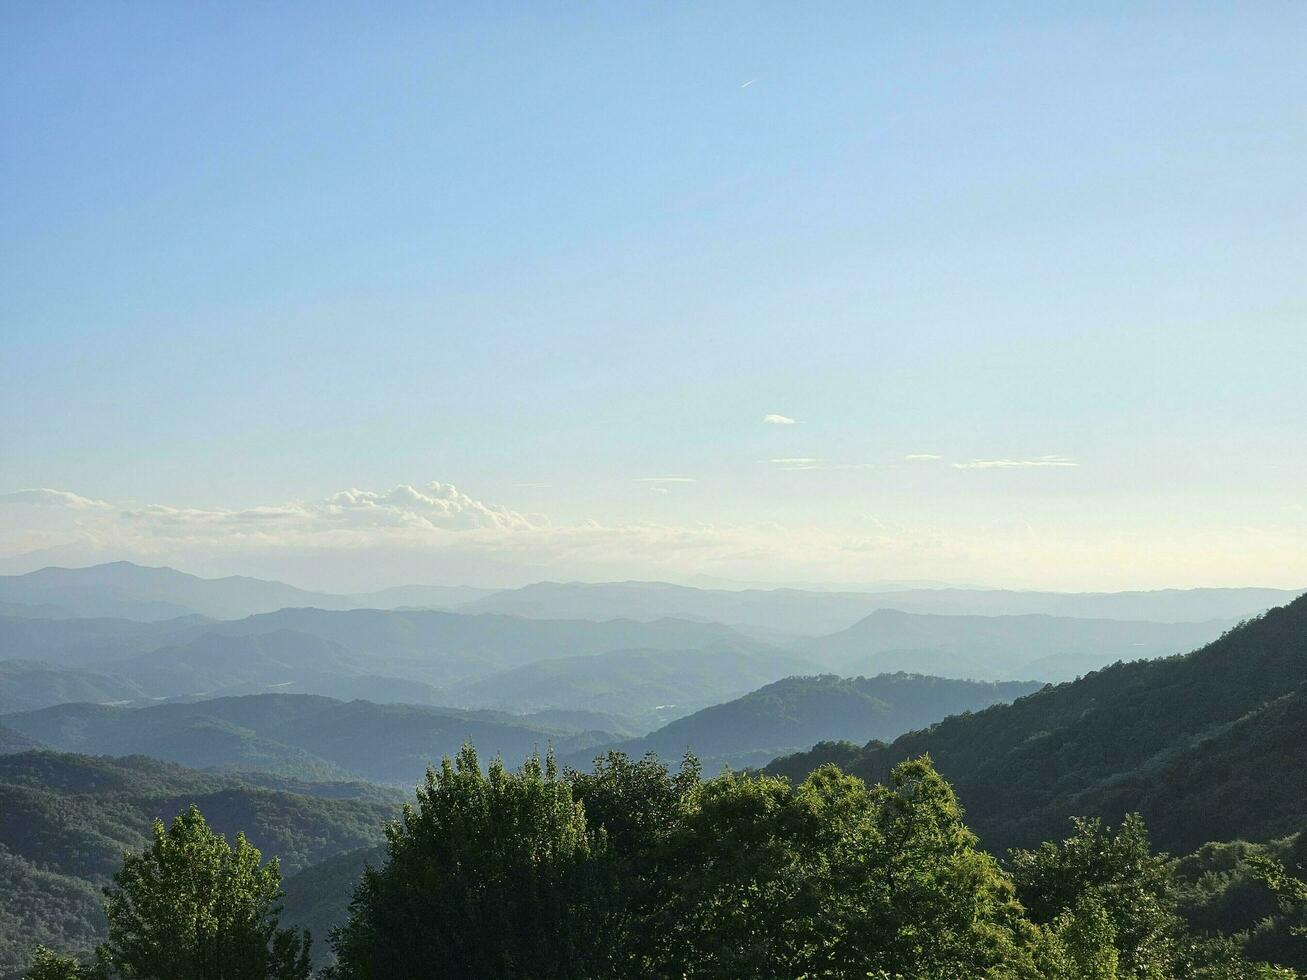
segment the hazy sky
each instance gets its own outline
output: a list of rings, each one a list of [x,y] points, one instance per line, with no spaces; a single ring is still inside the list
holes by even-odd
[[[491,585],[538,577],[630,577],[819,583],[923,579],[1060,588],[1307,584],[1307,5],[1300,3],[709,4],[6,4],[0,12],[0,552],[4,570],[129,556],[205,571],[273,573],[327,588],[467,578]]]

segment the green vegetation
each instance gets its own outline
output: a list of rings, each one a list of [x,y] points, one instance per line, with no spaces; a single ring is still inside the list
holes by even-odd
[[[38,948],[29,977],[39,980],[161,980],[175,977],[190,980],[309,980],[311,935],[279,926],[280,873],[275,860],[263,866],[260,852],[238,833],[234,846],[212,830],[194,804],[167,827],[160,821],[154,822],[152,843],[139,854],[127,854],[112,886],[106,889],[103,910],[108,923],[107,939],[96,947],[94,964],[83,967],[75,959]]]
[[[704,781],[690,756],[675,773],[650,756],[637,761],[611,752],[587,772],[559,773],[552,759],[533,758],[515,772],[494,761],[485,772],[470,745],[433,771],[386,833],[385,848],[348,852],[301,873],[302,885],[354,892],[345,919],[330,933],[335,962],[322,973],[324,980],[430,976],[457,978],[663,978],[877,977],[910,980],[1291,980],[1294,970],[1251,959],[1254,933],[1223,934],[1194,927],[1195,870],[1152,852],[1142,819],[1131,815],[1115,830],[1095,820],[1076,821],[1069,839],[1013,853],[1006,867],[980,848],[949,785],[924,757],[899,763],[883,785],[870,785],[829,765],[795,785],[782,778],[730,773]],[[230,846],[189,806],[168,829],[156,822],[150,847],[127,858],[106,895],[102,940],[90,965],[28,946],[31,979],[198,977],[304,979],[310,970],[308,934],[281,922],[279,875],[241,835]],[[1300,838],[1242,855],[1243,870],[1284,917],[1302,916],[1307,883],[1286,869]],[[317,895],[302,906],[325,924],[331,912]],[[1213,864],[1210,852],[1190,862]]]
[[[1134,810],[1142,813],[1161,848],[1185,854],[1211,840],[1264,840],[1295,832],[1307,824],[1307,597],[1239,626],[1194,654],[1116,666],[979,713],[949,718],[928,729],[904,735],[888,746],[873,742],[862,748],[830,743],[772,763],[767,771],[797,778],[830,761],[870,781],[882,780],[900,761],[928,753],[943,774],[953,782],[981,839],[990,847],[1031,846],[1058,835],[1068,814],[1085,814],[1116,822]]]
[[[616,748],[637,757],[648,752],[670,758],[691,750],[711,772],[725,764],[737,768],[761,766],[782,753],[792,752],[824,740],[860,737],[890,738],[948,715],[980,709],[995,703],[1009,701],[1039,689],[1040,685],[1032,682],[974,682],[900,673],[872,677],[842,678],[830,675],[785,678],[730,702],[709,707],[668,724],[647,736],[619,744]]]
[[[27,963],[36,943],[83,956],[104,934],[106,923],[100,909],[100,888],[109,882],[125,851],[139,849],[149,838],[154,819],[169,820],[196,803],[216,830],[232,836],[242,829],[261,851],[278,857],[281,869],[292,874],[336,855],[381,843],[383,824],[398,811],[399,795],[343,782],[322,786],[264,776],[262,786],[234,776],[201,773],[147,758],[105,759],[45,752],[0,756],[0,977],[7,977]]]

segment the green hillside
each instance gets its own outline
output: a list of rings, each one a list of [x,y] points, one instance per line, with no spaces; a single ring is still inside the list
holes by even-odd
[[[277,856],[288,875],[337,855],[380,843],[382,823],[394,816],[399,802],[373,787],[356,787],[356,799],[319,796],[312,784],[273,781],[259,787],[233,776],[208,774],[141,757],[112,759],[42,751],[0,756],[0,978],[25,964],[37,942],[72,951],[86,951],[103,928],[99,889],[119,865],[123,850],[141,847],[153,818],[169,819],[194,801],[216,829],[233,836],[240,829],[268,856]],[[332,794],[341,792],[340,784],[326,788]]]
[[[1142,810],[1161,848],[1182,853],[1210,839],[1255,838],[1299,830],[1307,813],[1307,737],[1303,685],[1307,683],[1307,598],[1300,598],[1236,628],[1199,651],[1166,659],[1115,665],[1085,677],[973,715],[950,718],[929,729],[902,736],[891,745],[821,745],[808,752],[776,760],[768,770],[797,777],[830,760],[867,779],[879,780],[900,760],[928,753],[940,771],[954,783],[972,824],[991,848],[1026,845],[1060,834],[1069,814],[1101,815],[1114,820],[1127,811]]]

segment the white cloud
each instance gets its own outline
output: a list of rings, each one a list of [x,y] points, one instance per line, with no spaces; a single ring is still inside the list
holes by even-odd
[[[816,464],[821,462],[820,458],[798,457],[785,457],[781,458],[772,458],[767,461],[772,464],[784,466],[797,465]]]
[[[798,420],[784,415],[771,413],[764,415],[762,421],[767,424],[776,425],[783,425],[785,426],[798,424]]]
[[[654,483],[661,484],[685,484],[698,482],[696,478],[680,476],[666,476],[662,477],[648,477],[636,478],[636,482]]]
[[[660,494],[668,494],[671,492],[669,487],[656,485],[650,488],[653,493]]]
[[[1028,459],[977,459],[966,462],[956,462],[950,465],[958,469],[995,469],[1061,467],[1079,467],[1079,463],[1067,457],[1058,455],[1049,455]]]
[[[910,453],[903,458],[907,461],[938,461],[943,458],[941,455],[929,453]]]
[[[47,488],[33,488],[0,493],[0,504],[12,504],[62,508],[74,510],[96,510],[112,508],[107,502],[84,497],[72,492]]]

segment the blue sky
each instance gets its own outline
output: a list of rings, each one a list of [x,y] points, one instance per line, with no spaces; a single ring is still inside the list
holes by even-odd
[[[829,4],[391,5],[13,4],[0,13],[0,409],[1,556],[154,557],[203,570],[310,573],[326,554],[374,553],[378,577],[449,579],[465,554],[549,574],[845,583],[914,577],[1067,588],[1221,584],[1307,585],[1307,180],[1307,7],[1265,4]],[[392,498],[368,498],[368,520],[344,520],[328,501],[347,488],[378,495],[435,482],[459,488],[458,521]],[[108,507],[66,507],[67,497],[12,494],[45,487]]]

